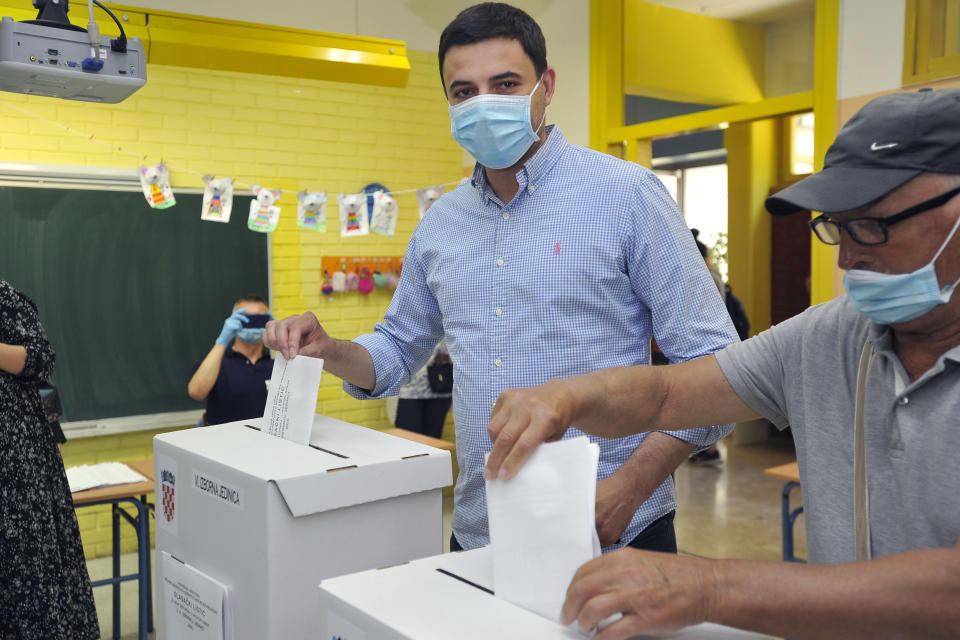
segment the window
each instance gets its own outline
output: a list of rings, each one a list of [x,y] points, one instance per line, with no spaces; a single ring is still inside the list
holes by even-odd
[[[960,0],[906,0],[906,21],[903,80],[904,84],[910,84],[928,81],[960,74]]]
[[[727,165],[724,163],[683,169],[682,184],[683,213],[688,227],[700,230],[699,240],[705,244],[710,252],[708,256],[726,281],[728,271],[726,251],[725,252],[728,221],[727,202]]]
[[[699,229],[698,239],[708,247],[708,258],[726,279],[728,270],[727,263],[727,228],[728,224],[727,207],[727,163],[699,165],[657,169],[655,173],[678,204],[688,227]]]
[[[680,183],[682,171],[678,170],[664,171],[658,169],[655,173],[672,197],[682,209],[682,203],[680,199]]]
[[[790,133],[789,138],[789,164],[791,177],[813,173],[814,167],[814,113],[806,113],[789,118]]]

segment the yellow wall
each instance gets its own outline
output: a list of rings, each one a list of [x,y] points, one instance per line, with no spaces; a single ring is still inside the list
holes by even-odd
[[[367,183],[380,182],[396,191],[455,181],[462,176],[461,150],[450,136],[448,114],[439,81],[435,54],[410,51],[411,72],[407,87],[402,89],[157,66],[149,66],[147,86],[118,105],[102,105],[5,94],[0,95],[0,146],[4,161],[94,166],[135,167],[139,160],[113,148],[117,146],[146,155],[153,162],[163,159],[170,165],[174,187],[202,187],[202,173],[234,177],[237,182],[283,189],[281,225],[272,236],[274,314],[280,317],[312,309],[334,337],[349,339],[371,330],[390,302],[390,293],[380,289],[367,296],[342,292],[329,301],[320,294],[320,260],[323,255],[402,255],[418,219],[415,193],[398,194],[400,214],[395,237],[340,238],[335,221],[337,214],[335,199],[328,208],[328,233],[301,232],[295,225],[296,189],[356,192]],[[152,456],[151,432],[68,441],[64,449],[66,465],[112,460],[128,460]],[[320,389],[318,412],[378,429],[388,425],[383,401],[356,401],[342,392],[339,379],[327,374]],[[87,555],[109,553],[109,513],[92,508],[78,511]],[[124,539],[124,549],[133,549],[132,533]],[[83,137],[67,132],[56,123],[83,133]]]
[[[623,28],[624,82],[626,93],[663,99],[721,105],[759,101],[764,98],[765,29],[763,25],[725,20],[664,7],[639,0],[624,0]]]
[[[779,151],[776,119],[767,119],[750,122],[733,124],[725,131],[724,140],[727,151],[728,177],[728,226],[729,282],[744,306],[751,325],[751,332],[755,334],[770,326],[771,282],[770,257],[771,221],[763,203],[778,179],[779,167]]]

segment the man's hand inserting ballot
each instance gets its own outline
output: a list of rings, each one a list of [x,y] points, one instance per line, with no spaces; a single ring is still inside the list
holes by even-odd
[[[279,321],[274,320],[267,323],[263,336],[264,343],[268,348],[279,351],[288,360],[293,360],[298,354],[323,359],[325,370],[362,389],[372,390],[376,383],[376,372],[372,358],[365,348],[353,342],[331,338],[323,328],[315,315],[308,311],[302,314],[290,316]]]
[[[286,359],[290,360],[301,354],[313,357],[326,358],[326,352],[332,346],[333,341],[321,326],[316,316],[312,312],[308,311],[300,315],[293,315],[278,321],[274,320],[267,323],[264,335],[264,343],[268,348],[281,352]]]
[[[539,386],[522,389],[513,389],[502,392],[495,403],[488,427],[488,432],[493,443],[484,474],[486,479],[505,479],[513,476],[540,443],[560,439],[570,426],[573,418],[572,396],[565,380],[553,380]]]

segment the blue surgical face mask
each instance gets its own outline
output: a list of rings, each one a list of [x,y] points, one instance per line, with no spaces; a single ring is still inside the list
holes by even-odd
[[[244,328],[237,331],[236,337],[243,342],[249,344],[255,344],[261,340],[264,329],[262,328]]]
[[[480,94],[449,108],[452,134],[456,141],[482,165],[491,169],[502,169],[514,165],[539,138],[530,121],[531,98],[542,82],[542,75],[531,93],[523,96],[492,94]],[[536,131],[544,124],[542,120]]]
[[[849,298],[855,308],[876,323],[886,325],[907,322],[924,315],[939,305],[949,301],[960,280],[940,288],[934,264],[955,233],[960,223],[959,217],[947,237],[930,262],[915,271],[903,274],[889,274],[865,270],[852,269],[845,272],[843,280]]]

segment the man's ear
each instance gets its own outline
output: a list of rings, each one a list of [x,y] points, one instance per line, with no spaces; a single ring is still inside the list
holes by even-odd
[[[545,106],[549,106],[550,104],[556,88],[556,70],[552,67],[548,66],[543,75],[543,83],[545,91]]]

